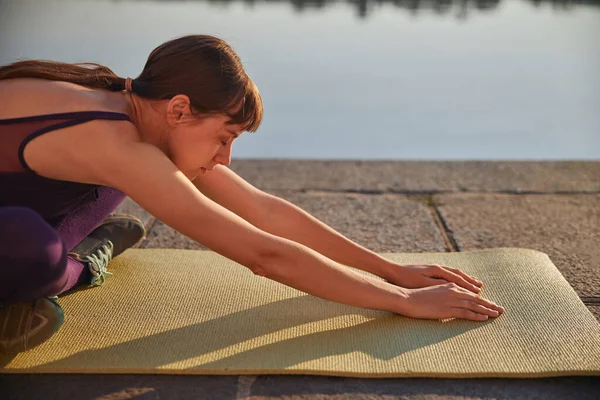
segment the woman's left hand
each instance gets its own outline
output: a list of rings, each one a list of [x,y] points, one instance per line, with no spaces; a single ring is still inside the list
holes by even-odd
[[[388,282],[406,288],[418,288],[444,284],[453,282],[462,287],[475,293],[479,293],[483,283],[461,271],[461,270],[437,264],[397,264],[397,266],[392,268],[384,279]]]

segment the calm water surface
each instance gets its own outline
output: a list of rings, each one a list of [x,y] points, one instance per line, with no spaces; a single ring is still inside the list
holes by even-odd
[[[261,91],[265,104],[265,119],[258,133],[245,133],[234,145],[234,158],[370,159],[415,160],[535,159],[539,160],[600,159],[600,0],[573,2],[512,0],[492,1],[263,1],[130,1],[0,0],[0,65],[24,58],[38,58],[74,62],[97,62],[110,66],[119,76],[138,76],[151,50],[164,41],[183,34],[200,33],[216,35],[231,43]]]

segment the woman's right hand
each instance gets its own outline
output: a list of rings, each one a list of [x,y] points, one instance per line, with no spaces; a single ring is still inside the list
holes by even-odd
[[[422,319],[435,319],[458,318],[476,321],[483,321],[487,320],[489,316],[496,317],[500,315],[504,312],[504,308],[490,301],[483,298],[478,295],[451,282],[447,284],[438,285],[415,289],[409,289],[403,288],[404,298],[397,313],[408,317]]]

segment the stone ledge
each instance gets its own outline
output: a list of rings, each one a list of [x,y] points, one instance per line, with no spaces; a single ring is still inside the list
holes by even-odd
[[[232,161],[231,169],[254,185],[262,189],[348,191],[374,193],[388,192],[411,193],[477,192],[531,193],[600,193],[600,161],[400,161],[382,161],[260,160],[237,159]]]

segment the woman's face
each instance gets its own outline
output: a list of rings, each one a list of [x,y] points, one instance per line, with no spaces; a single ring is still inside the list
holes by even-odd
[[[171,161],[191,180],[200,174],[208,173],[218,164],[229,166],[231,162],[232,141],[242,133],[242,126],[227,124],[229,117],[225,115],[215,115],[198,120],[188,110],[182,109],[179,114],[176,113],[168,119],[174,118],[174,123],[170,123],[171,127],[168,137],[168,148]]]

